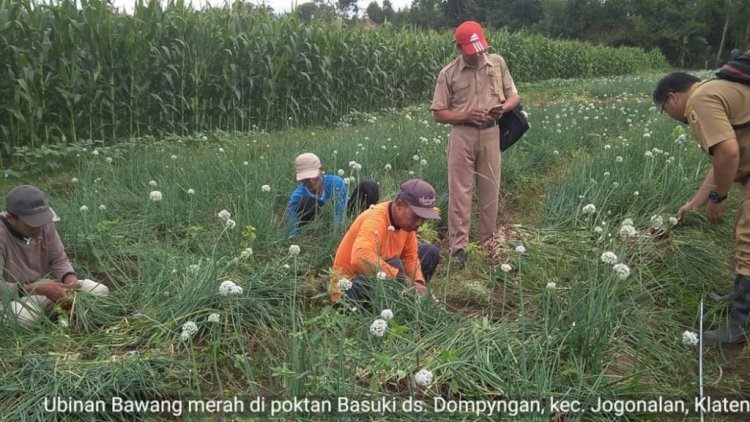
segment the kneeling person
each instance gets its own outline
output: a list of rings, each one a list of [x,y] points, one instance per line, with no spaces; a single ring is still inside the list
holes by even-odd
[[[379,198],[379,187],[374,181],[363,181],[354,190],[349,199],[347,187],[342,178],[336,175],[323,174],[321,160],[313,153],[304,153],[295,158],[296,178],[300,183],[290,196],[287,208],[287,216],[290,226],[289,233],[294,236],[299,230],[299,226],[310,222],[329,202],[333,202],[335,218],[335,222],[337,226],[343,221],[345,209],[352,216],[378,202]]]
[[[6,197],[6,210],[0,214],[0,298],[4,299],[0,304],[0,311],[5,311],[3,307],[8,306],[20,323],[27,326],[39,320],[44,313],[49,313],[57,302],[66,299],[70,290],[76,288],[95,294],[106,294],[109,290],[105,285],[88,280],[79,280],[66,254],[62,243],[53,222],[55,215],[45,194],[34,186],[20,185],[11,190]],[[47,278],[50,273],[55,278]]]
[[[435,245],[418,243],[416,232],[426,219],[440,219],[434,207],[436,199],[435,189],[425,181],[418,179],[412,179],[402,184],[395,200],[381,203],[359,215],[345,235],[337,250],[333,265],[334,272],[332,300],[338,300],[342,293],[338,289],[338,282],[342,276],[352,281],[352,287],[345,293],[354,301],[368,298],[367,280],[371,279],[381,272],[388,278],[396,278],[421,293],[426,291],[426,287],[439,262],[439,250]]]

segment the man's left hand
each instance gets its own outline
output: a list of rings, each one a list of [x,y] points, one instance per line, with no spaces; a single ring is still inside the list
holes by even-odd
[[[427,288],[423,281],[419,280],[414,282],[414,287],[417,293],[422,294],[427,292]]]
[[[69,275],[69,276],[64,279],[66,280],[63,280],[63,284],[76,288],[81,286],[78,279],[77,276],[73,275]]]
[[[726,204],[726,200],[719,203],[708,202],[706,214],[709,222],[714,223],[720,223],[723,219],[723,215]]]

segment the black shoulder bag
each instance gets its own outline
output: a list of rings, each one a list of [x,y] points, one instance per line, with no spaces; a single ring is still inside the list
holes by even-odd
[[[750,85],[750,49],[742,54],[734,58],[720,68],[716,75],[717,78],[731,81],[748,85]],[[750,121],[737,125],[733,125],[733,129],[736,130],[750,128]]]
[[[497,119],[500,135],[500,150],[504,151],[518,141],[530,127],[528,120],[520,103],[515,108],[507,112],[504,112],[501,117]]]

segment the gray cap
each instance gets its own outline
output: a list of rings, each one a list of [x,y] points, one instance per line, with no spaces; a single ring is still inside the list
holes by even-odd
[[[429,219],[440,219],[440,218],[434,207],[436,202],[436,194],[434,188],[428,183],[420,179],[413,179],[403,183],[400,188],[398,198],[407,203],[415,214],[422,218]]]
[[[47,197],[42,191],[35,187],[30,185],[19,185],[12,189],[6,196],[6,210],[10,213],[20,218],[23,222],[32,227],[41,227],[53,221],[54,214],[49,205],[49,201]]]

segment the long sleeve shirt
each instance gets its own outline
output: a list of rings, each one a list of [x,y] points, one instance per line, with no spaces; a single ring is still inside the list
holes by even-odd
[[[307,197],[315,199],[321,207],[332,201],[334,206],[335,223],[338,228],[343,221],[348,199],[348,193],[347,188],[342,178],[336,175],[331,175],[325,174],[322,176],[324,189],[322,195],[316,195],[309,191],[305,185],[300,183],[290,196],[287,208],[287,219],[289,226],[289,235],[296,235],[299,230],[299,215],[297,209],[301,199]]]
[[[27,238],[13,228],[7,220],[7,213],[3,212],[0,216],[0,292],[9,292],[13,295],[17,294],[19,284],[34,282],[51,276],[61,282],[67,275],[75,273],[54,224],[50,223],[44,226],[37,238]]]
[[[416,281],[425,281],[419,262],[417,233],[394,229],[390,210],[392,201],[387,201],[361,213],[354,222],[343,238],[337,250],[333,265],[334,274],[332,299],[337,301],[340,296],[336,285],[341,276],[352,279],[357,275],[363,275],[374,276],[380,271],[386,272],[387,277],[393,278],[398,275],[399,270],[385,262],[388,258],[400,258],[403,264],[405,275]]]

